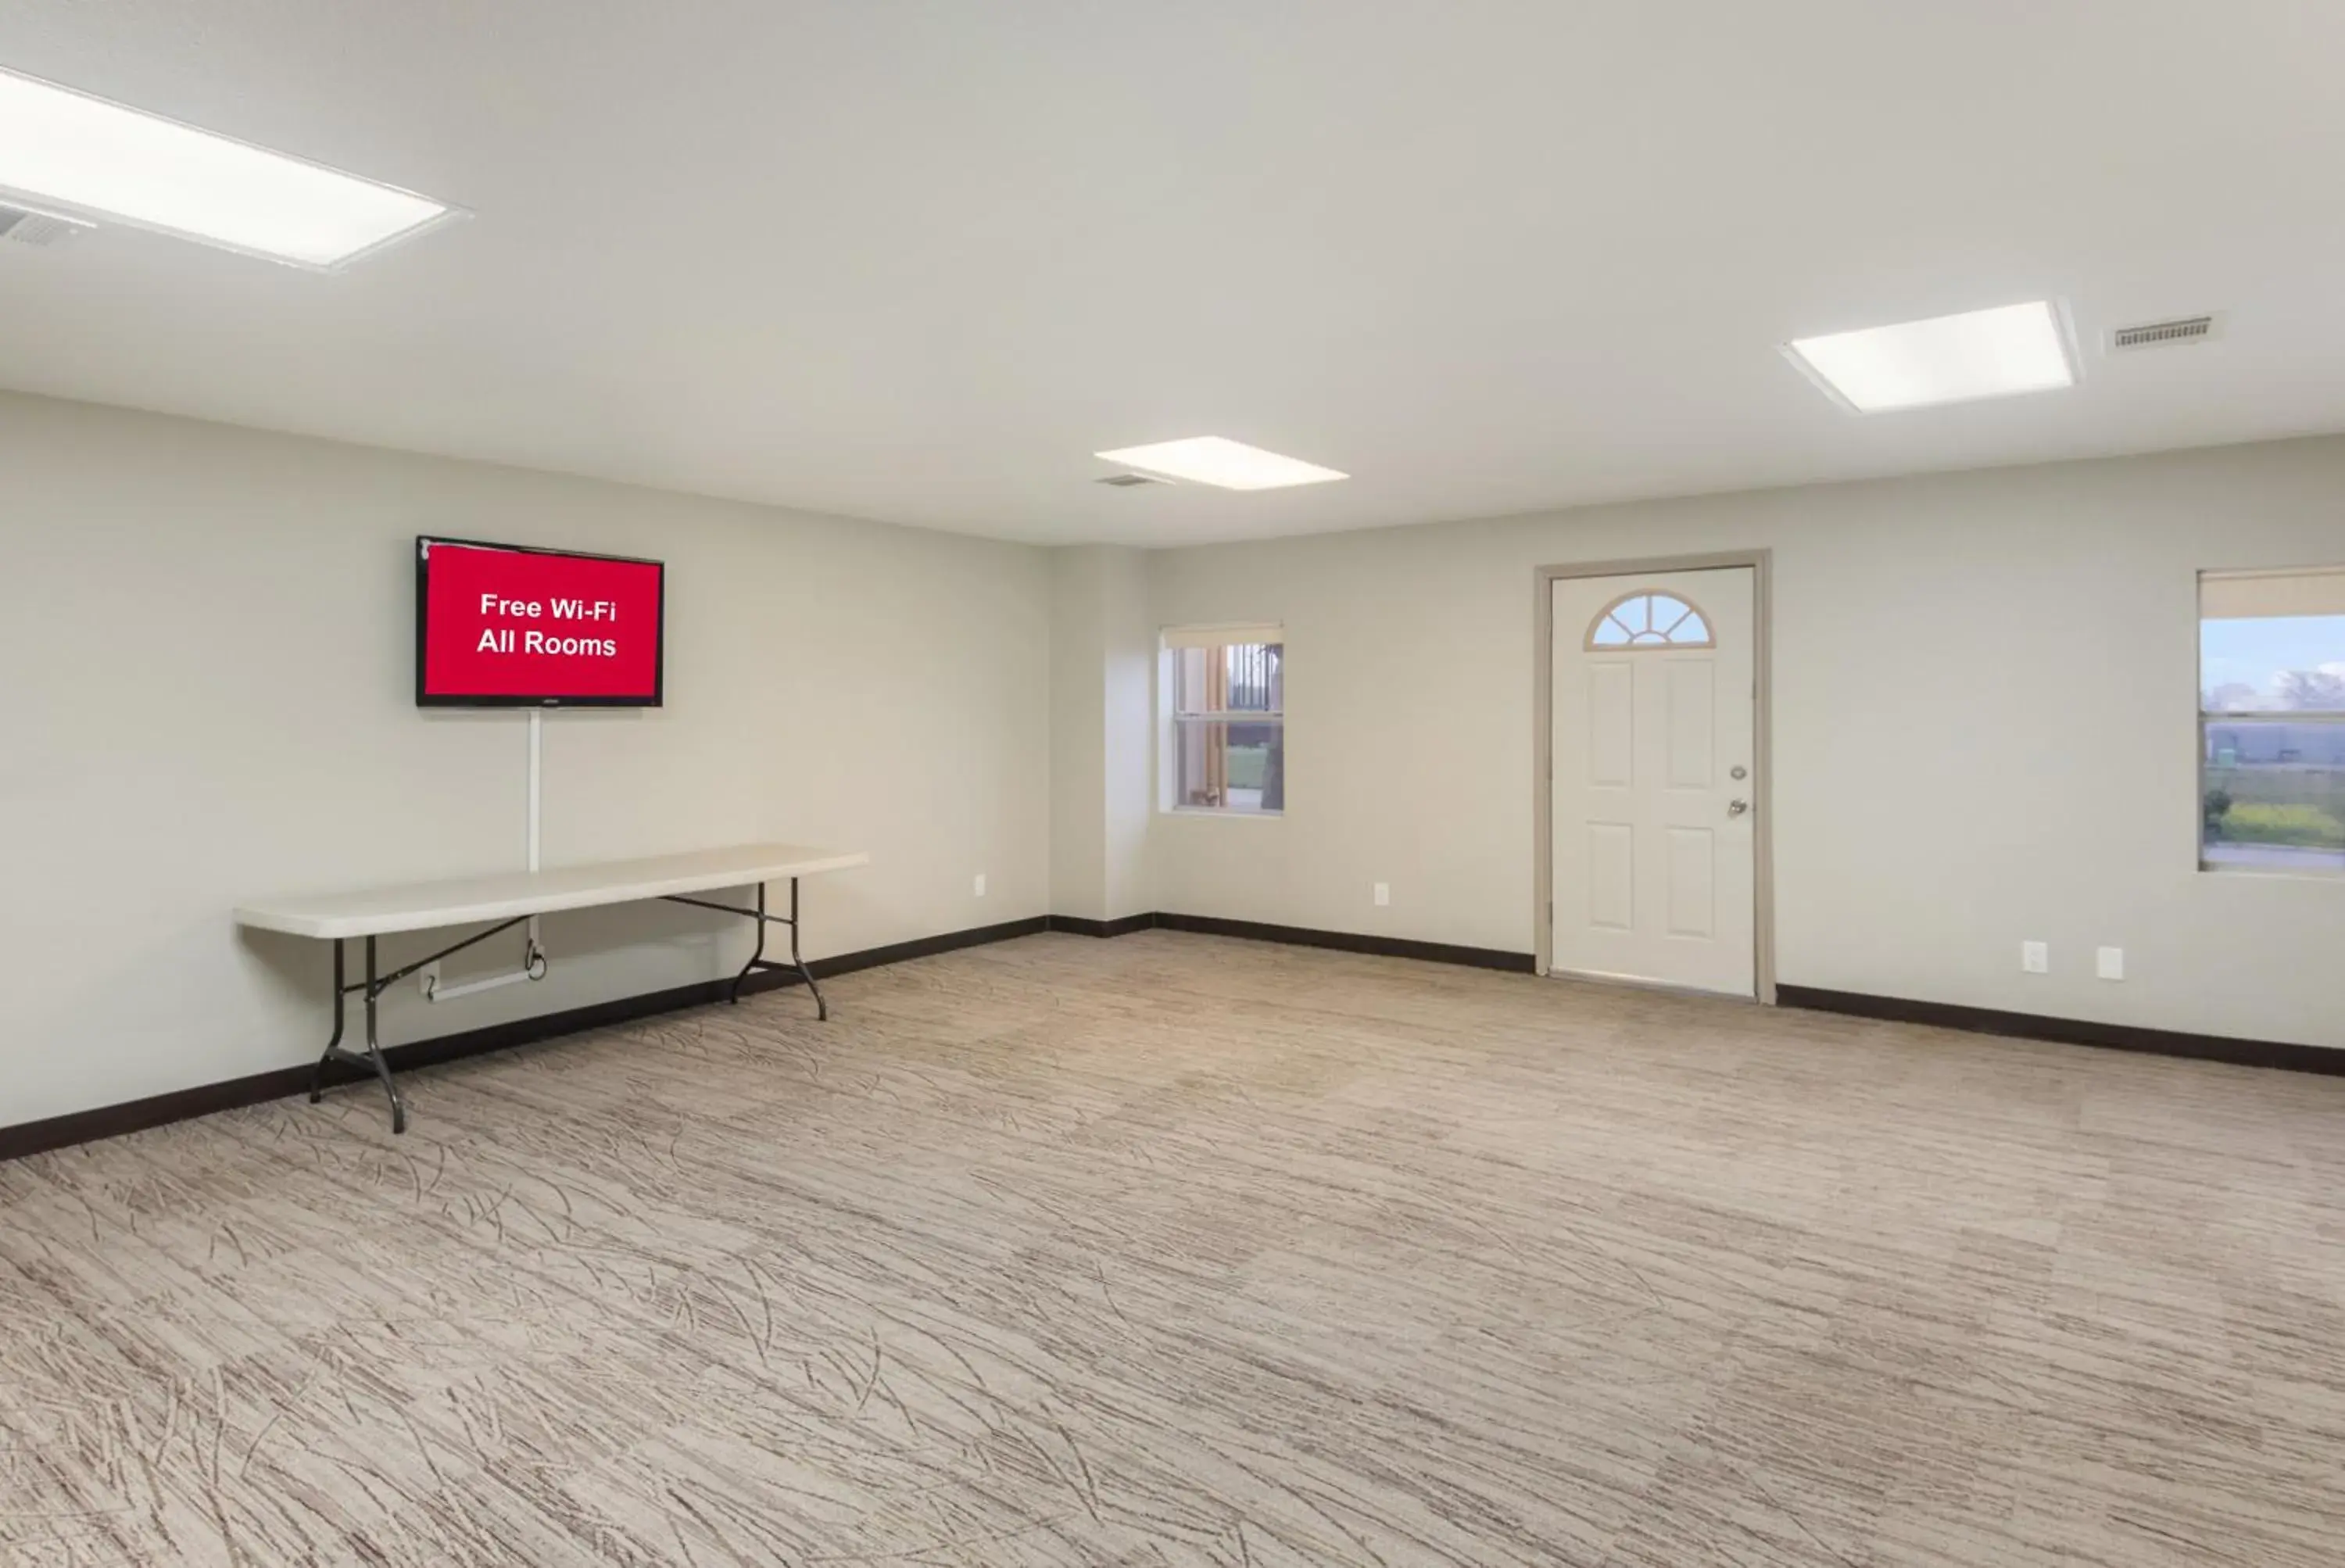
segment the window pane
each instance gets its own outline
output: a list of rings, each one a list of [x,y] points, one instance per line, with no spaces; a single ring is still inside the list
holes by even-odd
[[[1229,699],[1226,706],[1232,711],[1283,712],[1283,645],[1256,644],[1232,646],[1223,650],[1228,678]]]
[[[1172,649],[1171,656],[1175,663],[1175,714],[1189,714],[1205,710],[1206,669],[1214,650],[1200,647]]]
[[[1175,804],[1180,807],[1253,813],[1284,810],[1284,732],[1282,722],[1234,723],[1181,718],[1174,721]]]
[[[1587,634],[1586,646],[1591,649],[1621,647],[1644,648],[1715,646],[1706,619],[1695,606],[1675,595],[1651,592],[1625,595],[1600,612]]]
[[[2206,619],[2201,621],[2201,670],[2202,708],[2210,714],[2302,712],[2345,712],[2345,615]]]
[[[1198,714],[1225,711],[1283,712],[1283,644],[1244,644],[1172,650],[1176,662],[1175,714]]]
[[[2204,721],[2203,860],[2208,866],[2290,871],[2345,871],[2345,722],[2290,721],[2284,718],[2209,718]]]

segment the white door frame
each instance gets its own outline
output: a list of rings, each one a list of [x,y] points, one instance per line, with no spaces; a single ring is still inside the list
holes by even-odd
[[[1552,819],[1554,622],[1552,585],[1558,580],[1725,568],[1750,568],[1753,574],[1754,899],[1755,972],[1758,1002],[1771,1006],[1776,1003],[1774,904],[1772,875],[1771,679],[1771,550],[1752,550],[1540,566],[1534,570],[1535,677],[1535,905],[1538,974],[1549,974],[1553,952],[1553,827]]]

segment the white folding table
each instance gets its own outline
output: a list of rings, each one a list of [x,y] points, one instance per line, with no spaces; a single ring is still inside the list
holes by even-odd
[[[737,1002],[742,983],[756,970],[794,970],[804,979],[817,1003],[818,1018],[827,1019],[827,1004],[800,952],[799,879],[868,864],[868,853],[768,843],[549,870],[256,902],[235,910],[234,920],[243,926],[334,942],[334,1016],[332,1035],[313,1073],[310,1100],[320,1101],[327,1064],[338,1062],[374,1072],[390,1097],[394,1134],[405,1131],[405,1109],[377,1037],[378,1000],[388,987],[451,955],[542,914],[642,901],[665,900],[747,918],[756,922],[756,949],[732,983],[728,1000]],[[378,975],[377,940],[380,936],[492,921],[487,929],[386,975]],[[365,999],[366,1052],[343,1049],[345,997],[361,992]],[[790,927],[790,958],[787,963],[765,958],[766,927],[776,922]],[[754,909],[711,901],[690,895],[751,885],[756,891]],[[353,983],[346,980],[345,942],[364,939],[366,979]],[[766,912],[766,883],[789,883],[789,915]]]

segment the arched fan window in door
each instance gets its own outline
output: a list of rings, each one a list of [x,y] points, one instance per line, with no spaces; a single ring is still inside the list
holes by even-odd
[[[1584,646],[1590,650],[1713,647],[1717,645],[1708,619],[1694,605],[1672,594],[1653,590],[1639,590],[1617,598],[1595,617],[1588,631]]]

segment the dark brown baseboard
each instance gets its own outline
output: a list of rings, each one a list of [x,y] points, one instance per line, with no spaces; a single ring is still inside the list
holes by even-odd
[[[1076,917],[1053,915],[1048,920],[1051,931],[1102,939],[1115,937],[1154,927],[1158,922],[1159,916],[1152,911],[1122,917],[1109,921]]]
[[[1164,911],[1108,922],[1068,922],[1053,916],[1052,929],[1080,930],[1084,934],[1107,936],[1151,927],[1169,930],[1524,973],[1536,972],[1535,954],[1362,933],[1335,932]]]
[[[10,1159],[308,1092],[312,1067],[306,1064],[102,1107],[0,1128],[0,1160]],[[486,1026],[386,1048],[384,1054],[395,1074],[725,1000],[732,982],[715,980]],[[810,965],[819,979],[1040,932],[1050,928],[1048,917],[1040,916],[814,960]],[[804,983],[793,972],[759,971],[749,975],[741,989],[750,994]],[[325,1081],[331,1086],[360,1082],[369,1075],[345,1064],[329,1064]]]
[[[1971,1032],[2256,1067],[2345,1076],[2345,1050],[2218,1036],[1845,992],[1791,984],[1778,984],[1778,1004],[1891,1022],[1910,1023]]]

